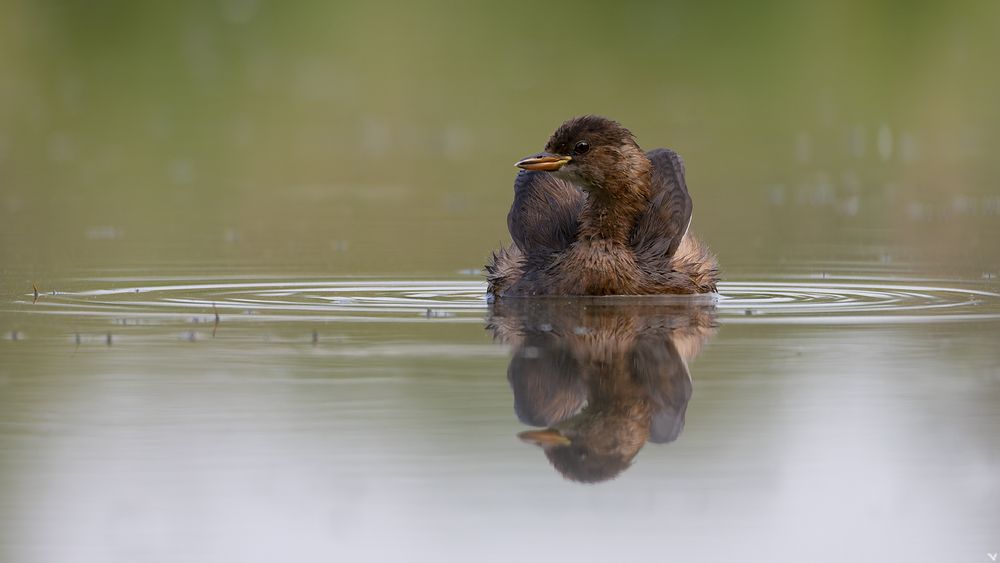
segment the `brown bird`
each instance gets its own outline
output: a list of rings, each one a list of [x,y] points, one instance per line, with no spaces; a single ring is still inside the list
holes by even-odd
[[[513,245],[495,252],[486,268],[490,298],[544,295],[631,295],[707,293],[717,291],[718,263],[708,248],[688,232],[693,206],[685,182],[683,161],[675,151],[662,148],[643,153],[630,131],[615,121],[597,115],[572,118],[557,129],[542,152],[515,163],[521,169],[514,183],[514,201],[507,218]]]

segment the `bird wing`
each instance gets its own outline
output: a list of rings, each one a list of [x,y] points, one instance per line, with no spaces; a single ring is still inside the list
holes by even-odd
[[[687,190],[683,159],[675,152],[664,147],[647,152],[647,156],[652,164],[650,205],[640,217],[632,236],[632,245],[641,263],[669,259],[676,251],[689,226],[692,214],[692,201]]]
[[[544,253],[562,250],[569,246],[576,238],[579,216],[584,200],[584,194],[569,182],[557,178],[545,172],[521,170],[514,181],[514,200],[507,219],[509,231],[515,243],[525,254]]]

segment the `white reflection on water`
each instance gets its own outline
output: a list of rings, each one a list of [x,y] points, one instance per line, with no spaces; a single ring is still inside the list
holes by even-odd
[[[488,336],[480,325],[457,325],[461,332],[442,337],[411,330],[390,332],[375,341],[398,354],[344,357],[275,342],[269,346],[222,339],[193,345],[100,347],[72,354],[44,345],[33,358],[27,342],[5,343],[5,366],[15,366],[2,390],[0,552],[7,561],[240,561],[331,560],[370,561],[648,560],[719,561],[948,561],[981,558],[996,540],[1000,494],[996,396],[994,334],[984,334],[970,323],[849,327],[725,326],[697,361],[683,435],[668,446],[647,445],[619,478],[593,487],[562,481],[538,454],[513,436],[524,428],[515,418],[504,348],[482,357]],[[360,336],[358,325],[341,325],[349,350]]]
[[[487,306],[484,283],[477,281],[348,280],[287,281],[207,281],[189,280],[184,283],[133,279],[123,286],[115,280],[93,280],[106,285],[95,289],[48,293],[29,312],[78,316],[111,316],[116,318],[169,319],[197,318],[198,322],[212,322],[206,311],[216,311],[228,322],[273,320],[278,321],[329,321],[356,320],[416,322],[429,318],[447,319],[451,322],[477,322]],[[875,324],[924,322],[991,321],[1000,319],[1000,294],[981,282],[895,278],[888,280],[847,277],[818,280],[814,277],[789,277],[759,281],[731,281],[720,283],[720,295],[715,297],[722,322],[734,324]],[[665,304],[707,297],[650,296],[589,298],[596,302]]]
[[[591,486],[562,481],[536,449],[521,443],[507,348],[493,344],[483,322],[490,313],[481,281],[306,279],[189,279],[137,278],[66,280],[55,294],[25,295],[13,306],[28,323],[17,339],[0,340],[0,452],[0,559],[14,561],[271,561],[278,560],[425,561],[594,560],[642,559],[796,561],[945,561],[982,556],[996,540],[1000,501],[996,330],[1000,301],[991,280],[962,281],[815,275],[726,282],[717,297],[564,300],[578,307],[629,310],[641,317],[671,305],[711,308],[722,328],[693,364],[691,386],[679,395],[687,408],[669,446],[647,442],[615,479]],[[593,338],[595,326],[570,324],[565,331],[569,339]],[[538,329],[558,327],[557,319],[541,319]]]

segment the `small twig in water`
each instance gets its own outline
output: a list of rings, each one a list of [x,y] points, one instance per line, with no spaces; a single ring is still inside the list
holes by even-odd
[[[33,293],[33,304],[37,302],[39,296],[39,292],[35,283],[32,283]]]

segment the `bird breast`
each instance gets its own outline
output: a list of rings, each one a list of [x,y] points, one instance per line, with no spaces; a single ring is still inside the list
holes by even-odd
[[[635,294],[641,273],[631,248],[613,241],[599,240],[581,240],[573,244],[557,266],[566,286],[562,288],[562,293],[573,295],[596,295]]]

